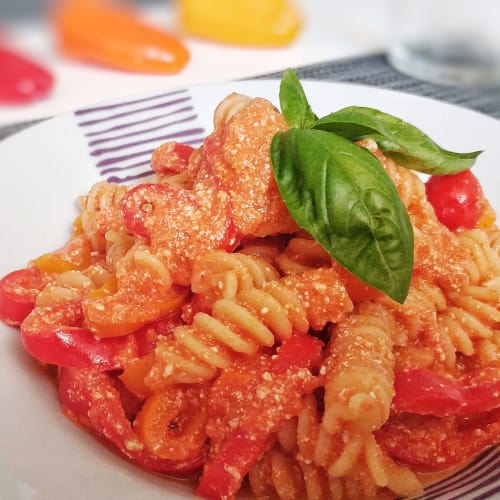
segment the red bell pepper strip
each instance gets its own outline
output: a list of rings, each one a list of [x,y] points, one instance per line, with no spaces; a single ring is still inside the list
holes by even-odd
[[[80,326],[82,318],[81,304],[79,300],[74,300],[70,302],[55,304],[47,308],[38,307],[28,316],[21,326],[21,337],[23,345],[27,352],[36,359],[42,362],[65,367],[94,367],[104,370],[122,368],[126,361],[137,356],[137,344],[133,336],[126,336],[113,338],[97,339],[90,330]],[[59,321],[58,325],[53,323]]]
[[[274,357],[271,369],[274,373],[279,374],[285,373],[288,370],[293,369],[306,368],[310,369],[320,366],[323,343],[316,338],[308,335],[298,335],[296,334],[285,340],[278,349],[278,355]]]
[[[105,0],[61,0],[59,7],[54,12],[54,27],[61,51],[69,57],[127,71],[151,73],[175,73],[183,69],[189,59],[188,49],[173,35],[149,25],[140,20],[138,15],[125,7],[119,6]]]
[[[237,427],[228,437],[215,457],[209,465],[205,468],[197,489],[197,493],[203,497],[209,499],[230,499],[240,489],[242,481],[253,465],[265,449],[268,442],[269,436],[263,436],[255,437],[250,435],[243,429]]]
[[[47,280],[37,267],[32,267],[13,271],[5,276],[0,281],[0,320],[8,324],[15,326],[20,325],[25,318],[34,308],[36,296],[47,285]]]
[[[466,402],[465,408],[459,413],[464,416],[473,415],[495,409],[500,407],[500,361],[495,361],[484,367],[464,375],[459,380],[463,388],[464,398]]]
[[[266,421],[274,423],[268,428],[260,431],[255,429],[249,430],[240,426],[229,432],[222,443],[217,453],[205,467],[196,492],[205,498],[214,499],[232,498],[240,488],[244,477],[265,449],[273,433],[284,419],[287,411],[283,406],[279,410],[277,405],[273,407],[263,398],[262,407],[258,409],[260,414],[267,415]],[[294,375],[301,370],[311,368],[318,362],[323,344],[315,338],[308,335],[301,335],[295,334],[284,342],[271,363],[270,370],[277,378],[271,383],[283,385],[283,394],[292,394],[289,399],[297,398],[296,403],[290,403],[291,407],[300,401],[302,394],[297,394],[297,385],[293,380]]]
[[[405,414],[393,416],[383,427],[375,432],[375,437],[382,447],[386,449],[390,456],[423,472],[434,472],[448,469],[466,462],[485,449],[500,443],[500,408],[476,417],[446,417],[440,418],[432,416],[409,415]]]
[[[444,377],[425,369],[414,369],[401,371],[395,374],[395,396],[392,402],[394,412],[405,412],[423,415],[446,416],[470,416],[500,407],[500,363],[496,362],[484,368],[466,374],[456,380]]]
[[[173,282],[179,285],[190,285],[191,268],[195,257],[213,249],[221,248],[232,251],[239,241],[232,215],[232,205],[228,195],[220,187],[216,178],[209,176],[205,179],[197,179],[194,189],[190,190],[166,183],[142,183],[130,189],[124,197],[121,209],[124,225],[131,233],[148,241],[153,252],[168,261],[169,269]]]
[[[196,456],[184,461],[177,461],[157,458],[148,451],[137,435],[125,413],[119,390],[115,385],[115,381],[109,374],[91,369],[69,369],[65,368],[60,371],[59,388],[59,397],[65,414],[78,424],[88,428],[95,436],[105,441],[125,457],[143,468],[153,471],[184,477],[189,475],[200,468],[205,458],[205,448]]]
[[[34,100],[46,97],[53,87],[54,78],[49,71],[36,62],[25,56],[18,53],[7,47],[0,47],[0,102],[7,104],[21,104],[28,103]]]

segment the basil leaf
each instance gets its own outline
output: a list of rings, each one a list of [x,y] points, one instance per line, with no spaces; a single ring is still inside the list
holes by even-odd
[[[314,128],[333,132],[354,141],[366,138],[371,138],[375,140],[382,151],[401,165],[427,174],[438,175],[453,174],[470,168],[481,151],[477,151],[469,153],[458,153],[449,151],[442,148],[419,129],[399,118],[372,108],[351,106],[332,113],[322,118],[315,123]]]
[[[385,172],[381,164],[371,153],[338,135],[319,130],[292,129],[274,135],[271,146],[271,158],[275,176],[282,197],[295,221],[306,230],[340,263],[365,282],[382,291],[398,302],[404,302],[408,292],[413,266],[413,233],[409,218],[392,181]]]
[[[313,112],[309,104],[301,84],[295,73],[290,69],[286,69],[281,80],[279,94],[281,111],[289,127],[302,128],[309,128],[317,121],[317,117]]]

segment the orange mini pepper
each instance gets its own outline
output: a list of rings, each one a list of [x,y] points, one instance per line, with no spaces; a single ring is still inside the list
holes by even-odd
[[[137,14],[129,9],[104,0],[61,0],[53,13],[53,23],[60,50],[69,57],[127,71],[149,73],[177,73],[188,63],[189,51],[180,40],[171,34],[151,26],[140,20]]]

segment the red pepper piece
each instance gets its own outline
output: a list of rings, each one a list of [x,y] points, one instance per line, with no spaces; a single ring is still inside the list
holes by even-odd
[[[36,296],[47,285],[47,280],[37,267],[15,270],[3,277],[0,281],[0,320],[8,324],[15,326],[19,326],[25,318],[34,308]]]
[[[195,149],[191,145],[175,142],[168,142],[161,145],[153,151],[151,159],[151,167],[158,175],[172,174],[186,172],[189,164],[189,158]]]
[[[406,414],[393,417],[379,430],[375,432],[376,439],[388,452],[394,459],[410,465],[423,472],[434,472],[448,469],[468,461],[483,450],[500,442],[500,408],[474,418],[466,417],[442,417],[411,415]]]
[[[138,355],[141,357],[149,353],[155,349],[157,342],[159,336],[166,336],[171,334],[176,327],[182,324],[181,313],[180,311],[176,311],[151,322],[138,329],[134,334],[138,348]]]
[[[295,334],[283,342],[283,343],[278,349],[278,355],[273,359],[272,368],[273,372],[279,374],[285,373],[288,369],[306,368],[310,369],[319,366],[321,360],[321,356],[323,345],[321,341],[309,335],[299,335]]]
[[[395,396],[392,402],[393,410],[397,412],[407,412],[421,415],[446,416],[471,416],[500,407],[500,363],[496,362],[476,371],[468,373],[456,380],[444,377],[425,369],[404,370],[395,374]]]
[[[61,51],[70,57],[128,71],[154,73],[174,73],[180,71],[189,61],[189,53],[186,47],[174,36],[141,21],[136,13],[128,9],[103,0],[62,0],[54,13],[54,25]]]
[[[220,248],[232,250],[238,242],[232,216],[232,204],[226,192],[220,190],[215,178],[198,179],[192,191],[166,183],[143,183],[129,190],[124,198],[122,206],[122,218],[127,229],[134,234],[150,242],[152,251],[169,262],[169,269],[173,282],[180,285],[190,285],[191,268],[195,257],[210,250]]]
[[[127,458],[142,467],[149,470],[184,477],[189,475],[200,468],[205,458],[206,448],[197,456],[189,460],[181,461],[157,458],[150,453],[139,438],[125,412],[119,390],[116,386],[116,381],[107,373],[89,369],[71,369],[63,368],[60,373],[59,388],[59,396],[64,413],[71,419],[78,424],[88,428],[95,436],[105,441]]]
[[[305,377],[303,372],[318,363],[322,345],[320,341],[308,335],[295,334],[285,341],[271,362],[265,358],[253,365],[235,367],[231,370],[225,370],[211,388],[213,399],[219,403],[208,410],[214,415],[217,428],[214,433],[223,432],[218,447],[219,436],[212,435],[212,445],[217,451],[213,458],[205,467],[197,491],[203,497],[212,499],[231,498],[238,492],[245,476],[264,450],[270,438],[287,416],[296,414],[300,409],[303,394],[313,391],[315,384],[314,376]],[[238,422],[237,427],[224,433],[220,423],[225,421],[233,423]],[[245,384],[247,397],[241,395],[241,384]],[[254,393],[265,395],[262,399],[254,398]],[[234,393],[240,393],[239,399],[234,399]],[[281,399],[278,394],[287,395]]]
[[[243,429],[237,427],[229,436],[210,465],[205,468],[197,489],[197,493],[205,498],[215,500],[232,498],[235,493],[239,490],[243,479],[264,450],[267,444],[268,436],[254,438]]]
[[[9,48],[4,47],[0,47],[0,102],[8,104],[22,104],[46,97],[53,87],[54,80],[49,71],[36,62],[27,57],[16,52]]]
[[[21,336],[24,347],[28,353],[39,361],[65,367],[94,367],[104,370],[123,368],[124,363],[128,360],[137,356],[137,345],[133,336],[99,339],[94,336],[90,330],[80,327],[83,316],[79,299],[70,302],[55,304],[47,308],[36,308],[26,319],[21,326]],[[59,324],[54,324],[57,320]]]
[[[491,363],[487,366],[464,375],[460,379],[463,389],[464,398],[466,402],[465,409],[460,413],[465,416],[476,414],[500,407],[500,362],[496,361]]]

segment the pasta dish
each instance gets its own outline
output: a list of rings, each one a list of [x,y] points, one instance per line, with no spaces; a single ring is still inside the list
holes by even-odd
[[[214,129],[199,148],[171,141],[158,146],[151,158],[154,179],[132,185],[98,182],[78,200],[80,212],[73,225],[72,236],[63,247],[35,258],[23,269],[13,271],[0,280],[0,320],[19,327],[23,348],[39,362],[56,367],[59,399],[65,415],[122,456],[147,471],[193,480],[195,493],[206,498],[232,498],[247,489],[257,498],[386,499],[419,494],[427,474],[451,471],[500,441],[500,233],[494,214],[471,170],[462,163],[453,172],[433,171],[427,177],[417,174],[416,159],[396,143],[396,135],[383,139],[363,122],[363,131],[347,139],[336,118],[318,119],[303,105],[302,123],[290,124],[290,111],[280,110],[263,98],[231,94],[214,109]],[[339,165],[354,154],[353,167],[368,166],[350,179],[329,183],[331,157]],[[291,169],[308,162],[309,154],[324,166],[310,186]],[[454,207],[447,194],[457,192],[467,200]],[[471,159],[445,152],[454,165]],[[345,147],[346,154],[339,159],[329,149]],[[321,148],[330,138],[339,146]]]

